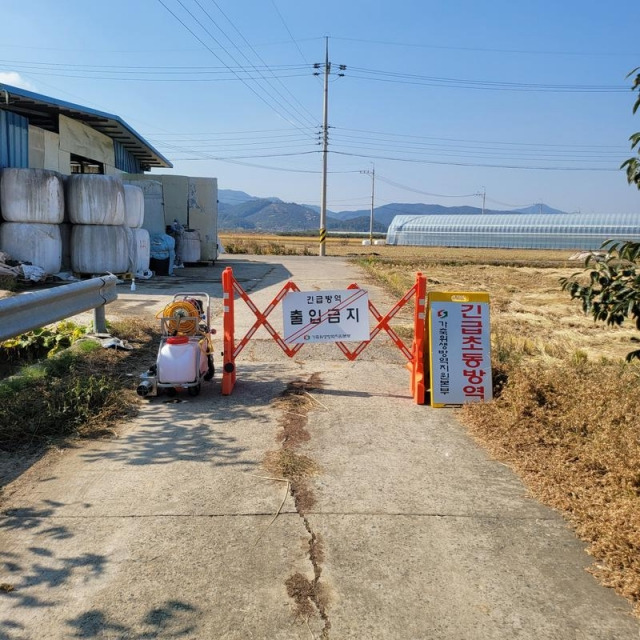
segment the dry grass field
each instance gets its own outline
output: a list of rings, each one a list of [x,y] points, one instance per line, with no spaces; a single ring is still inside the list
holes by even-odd
[[[640,336],[633,326],[608,327],[596,323],[560,288],[559,279],[583,270],[583,261],[573,260],[571,251],[503,250],[417,247],[363,246],[361,240],[330,238],[325,252],[331,256],[349,256],[363,266],[370,277],[383,284],[393,293],[402,294],[413,284],[416,270],[427,275],[429,291],[488,291],[491,297],[492,349],[495,399],[490,403],[465,406],[458,414],[471,435],[493,456],[517,472],[533,496],[562,512],[588,547],[595,560],[591,571],[605,584],[629,599],[640,615],[640,365],[624,363],[624,356],[638,345],[631,340]],[[222,240],[241,252],[243,246],[266,254],[271,246],[278,253],[317,254],[317,245],[308,238],[245,236],[229,235]],[[405,323],[404,332],[411,326],[407,316],[398,320]]]

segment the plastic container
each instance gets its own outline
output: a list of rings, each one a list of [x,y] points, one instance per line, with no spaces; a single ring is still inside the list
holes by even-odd
[[[77,174],[69,177],[66,182],[66,205],[70,221],[75,224],[92,225],[107,225],[120,226],[125,224],[124,188],[121,180],[114,176],[91,174]]]
[[[0,173],[0,210],[5,221],[11,222],[51,224],[57,224],[62,222],[64,217],[64,193],[62,177],[57,172],[41,169],[4,168]]]
[[[183,235],[182,246],[182,259],[183,263],[195,263],[201,260],[201,249],[200,236],[198,231],[185,231]]]
[[[7,222],[0,225],[0,250],[7,253],[14,259],[30,263],[43,269],[46,273],[53,274],[60,272],[62,259],[62,244],[59,225],[48,224]]]
[[[98,225],[73,225],[71,239],[71,262],[73,271],[82,274],[100,274],[108,272],[119,274],[127,272],[129,264],[129,256],[127,234],[122,226]]]
[[[167,338],[166,343],[160,348],[157,363],[158,384],[189,384],[196,383],[198,376],[200,345],[195,341],[190,341],[188,336],[177,336]]]

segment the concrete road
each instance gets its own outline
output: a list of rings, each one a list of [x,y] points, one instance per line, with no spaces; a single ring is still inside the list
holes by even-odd
[[[238,359],[238,383],[232,396],[221,397],[218,382],[206,386],[198,398],[179,395],[180,403],[168,403],[165,396],[145,402],[139,417],[127,424],[118,439],[84,443],[50,454],[5,488],[0,509],[0,640],[84,638],[140,639],[434,639],[439,640],[494,639],[623,640],[640,638],[640,625],[625,601],[598,584],[586,570],[592,562],[560,516],[529,498],[520,481],[504,466],[492,460],[465,435],[452,410],[413,405],[402,354],[387,340],[378,339],[354,364],[347,361],[333,344],[306,348],[289,361],[262,329]],[[220,329],[220,272],[224,264],[233,264],[236,276],[262,310],[290,277],[304,290],[340,289],[355,281],[366,287],[381,311],[394,302],[340,258],[274,257],[232,258],[210,269],[186,270],[176,278],[139,284],[136,293],[123,287],[120,298],[106,314],[154,314],[177,291],[204,290],[214,295],[215,325]],[[290,460],[307,466],[293,487],[274,479],[273,460]],[[237,302],[238,334],[254,323],[250,312]]]

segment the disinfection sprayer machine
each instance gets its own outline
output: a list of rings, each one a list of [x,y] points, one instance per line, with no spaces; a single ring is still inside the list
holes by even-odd
[[[158,395],[164,392],[174,396],[180,388],[187,389],[190,396],[196,396],[200,393],[202,381],[210,381],[214,375],[213,346],[212,336],[215,332],[210,325],[211,320],[210,297],[207,293],[195,292],[174,295],[173,301],[166,306],[157,316],[161,326],[161,338],[156,363],[146,372],[142,374],[137,390],[138,395],[143,397],[153,393]]]

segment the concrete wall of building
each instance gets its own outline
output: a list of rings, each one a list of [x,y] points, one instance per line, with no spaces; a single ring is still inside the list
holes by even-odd
[[[189,178],[186,176],[163,175],[158,177],[162,179],[164,194],[164,207],[166,224],[171,224],[175,219],[186,228],[188,225]]]
[[[29,162],[30,168],[44,169],[60,171],[59,144],[59,135],[55,133],[30,125],[29,128]]]
[[[201,259],[205,261],[212,261],[217,259],[217,203],[218,197],[217,178],[188,178],[189,184],[188,212],[188,224],[189,228],[198,230],[200,234],[201,246]]]
[[[105,174],[107,167],[115,168],[115,156],[113,140],[107,136],[82,123],[62,115],[59,115],[59,146],[60,150],[81,156],[105,164]]]
[[[115,167],[115,153],[112,139],[84,124],[61,115],[59,121],[60,134],[29,125],[29,164],[30,168],[54,170],[66,175],[71,174],[71,154],[77,155],[103,164],[105,174],[121,176],[125,173]]]

